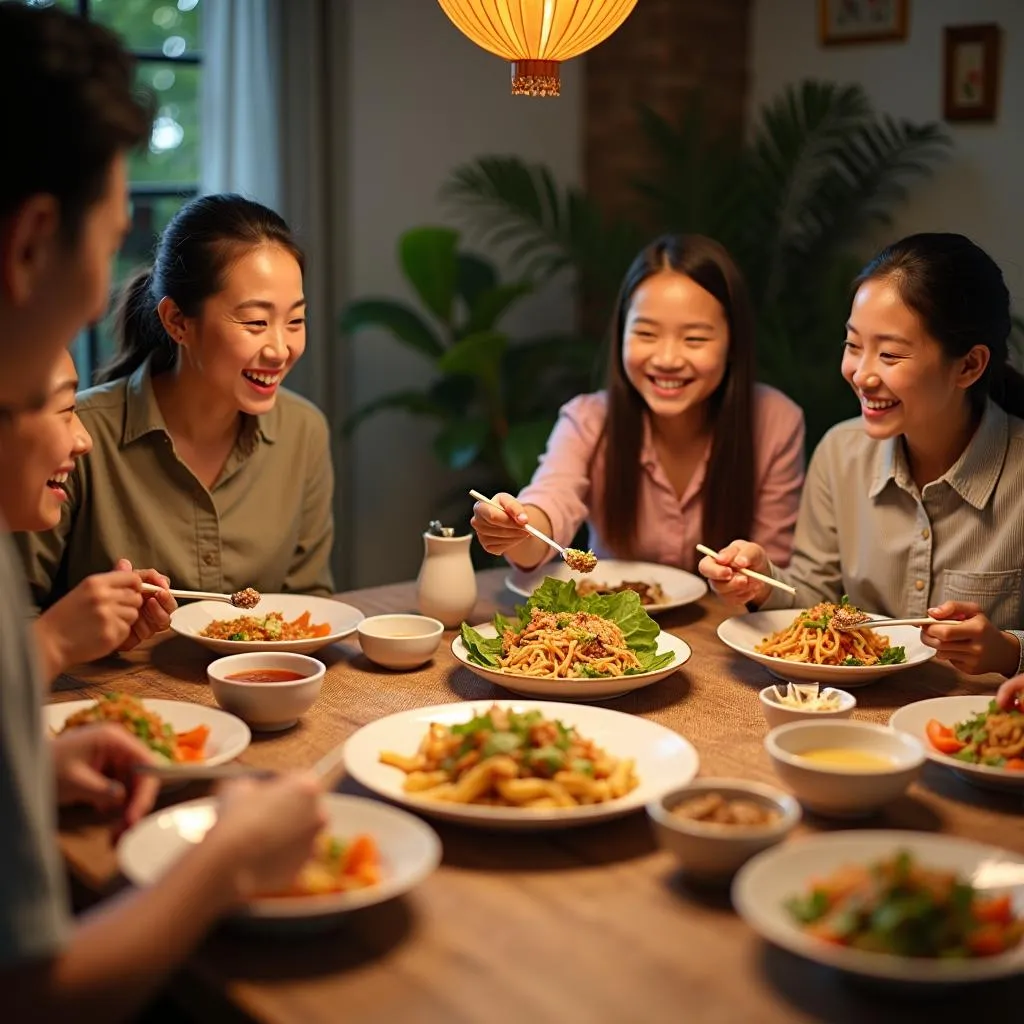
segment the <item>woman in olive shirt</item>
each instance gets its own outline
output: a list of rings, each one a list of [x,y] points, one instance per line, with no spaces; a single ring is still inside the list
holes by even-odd
[[[18,541],[37,604],[46,607],[88,577],[127,557],[133,564],[155,565],[180,588],[229,593],[250,585],[263,592],[287,591],[326,595],[333,591],[329,563],[333,534],[333,480],[327,423],[316,407],[280,386],[306,345],[301,253],[283,220],[271,210],[237,195],[198,197],[177,213],[160,240],[152,270],[138,275],[125,288],[117,314],[118,355],[100,374],[101,383],[79,396],[78,413],[93,440],[93,451],[79,462],[65,484],[68,498],[60,524],[49,533],[20,535]]]

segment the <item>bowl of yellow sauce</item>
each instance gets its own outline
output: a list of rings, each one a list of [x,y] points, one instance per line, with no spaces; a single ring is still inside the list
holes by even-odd
[[[859,817],[871,814],[901,795],[918,776],[925,761],[924,746],[911,735],[898,733],[884,726],[851,720],[818,722],[800,721],[776,727],[765,738],[765,747],[778,777],[808,810],[832,817]]]

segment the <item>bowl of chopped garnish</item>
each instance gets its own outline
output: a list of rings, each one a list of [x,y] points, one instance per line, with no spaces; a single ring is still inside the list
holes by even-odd
[[[800,806],[793,797],[774,787],[739,779],[702,779],[672,790],[647,805],[647,812],[660,845],[678,858],[685,873],[700,881],[708,882],[727,881],[747,860],[783,839],[801,819]]]
[[[846,691],[830,687],[821,688],[819,683],[792,683],[776,684],[763,688],[758,695],[763,714],[769,728],[795,721],[811,719],[820,720],[835,720],[849,718],[857,704],[856,698]]]

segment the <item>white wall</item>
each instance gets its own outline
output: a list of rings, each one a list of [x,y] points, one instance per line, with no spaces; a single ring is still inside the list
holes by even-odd
[[[1018,312],[1024,312],[1024,125],[1024,2],[1020,0],[911,0],[909,32],[906,41],[825,47],[818,44],[817,0],[754,0],[751,52],[751,111],[776,95],[787,83],[807,78],[861,83],[879,111],[919,121],[942,121],[943,98],[943,30],[945,26],[997,22],[1002,28],[1002,81],[997,120],[991,124],[947,123],[955,150],[930,181],[915,184],[909,202],[898,210],[893,226],[876,238],[880,244],[915,231],[950,230],[968,235],[1000,262]]]
[[[474,46],[454,28],[434,0],[349,0],[346,122],[348,162],[340,176],[347,248],[342,261],[343,284],[349,296],[381,295],[413,300],[396,263],[396,244],[399,233],[412,226],[446,221],[436,193],[452,168],[478,155],[507,153],[546,162],[564,183],[577,182],[581,172],[582,69],[578,60],[562,68],[562,97],[545,100],[508,96],[508,65]],[[388,412],[361,427],[350,450],[346,522],[338,522],[341,538],[349,530],[351,585],[361,586],[412,577],[418,569],[422,551],[421,533],[435,513],[438,498],[451,489],[453,480],[440,470],[431,450],[427,422]],[[352,408],[381,393],[423,381],[428,365],[383,335],[366,333],[354,340],[349,357],[348,401]],[[573,315],[571,299],[564,289],[535,298],[517,324],[528,333],[569,328]]]

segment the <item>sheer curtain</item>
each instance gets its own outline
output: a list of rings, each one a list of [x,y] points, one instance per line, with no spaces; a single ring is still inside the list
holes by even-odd
[[[347,493],[348,457],[339,426],[346,414],[344,358],[336,326],[342,298],[341,283],[345,232],[342,183],[346,143],[345,106],[347,4],[323,0],[217,0],[204,6],[204,89],[202,99],[202,191],[238,191],[278,210],[288,221],[306,252],[307,351],[289,376],[289,386],[317,404],[332,423],[334,464],[340,494]],[[340,586],[348,578],[349,537],[342,525],[349,519],[338,496],[334,574]]]

